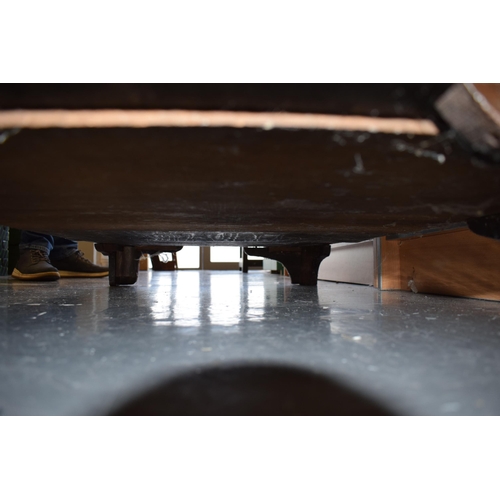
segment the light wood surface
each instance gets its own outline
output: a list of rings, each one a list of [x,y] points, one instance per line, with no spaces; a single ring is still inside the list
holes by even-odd
[[[208,111],[186,110],[127,110],[111,109],[109,110],[9,110],[0,112],[0,128],[29,128],[33,129],[56,128],[104,128],[123,127],[134,128],[157,127],[208,127],[261,128],[265,130],[277,128],[340,130],[398,134],[437,135],[438,129],[431,120],[403,118],[384,118],[365,116],[349,116],[301,113],[271,112]]]
[[[500,301],[500,241],[478,236],[466,229],[462,229],[410,239],[388,241],[384,238],[381,242],[382,290],[396,289],[412,291],[416,293],[429,293]]]
[[[379,265],[381,269],[380,276],[379,286],[381,290],[401,290],[400,267],[400,255],[399,251],[400,241],[396,240],[389,241],[385,238],[381,238],[380,243],[380,261]]]

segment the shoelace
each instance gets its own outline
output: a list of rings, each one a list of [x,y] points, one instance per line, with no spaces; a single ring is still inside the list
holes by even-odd
[[[84,257],[83,253],[79,250],[77,250],[74,254],[78,259],[84,262],[89,263],[91,262],[86,258]]]
[[[32,250],[30,252],[32,264],[36,264],[41,261],[45,261],[48,263],[50,263],[48,254],[47,254],[40,250],[36,249]]]

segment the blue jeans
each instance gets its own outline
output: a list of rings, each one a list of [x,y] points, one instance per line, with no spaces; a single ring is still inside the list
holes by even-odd
[[[51,259],[56,260],[63,259],[73,254],[77,249],[77,243],[78,242],[50,235],[26,231],[22,231],[19,247],[20,251],[22,252],[29,249],[39,249],[49,254]]]

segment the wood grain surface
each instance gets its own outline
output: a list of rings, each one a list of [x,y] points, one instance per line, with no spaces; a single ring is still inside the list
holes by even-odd
[[[412,291],[416,293],[426,293],[494,300],[500,301],[500,241],[484,238],[464,229],[402,240],[382,241],[382,289],[396,289]]]
[[[418,136],[346,131],[261,129],[222,127],[153,127],[143,129],[121,128],[50,129],[7,131],[0,146],[0,224],[70,237],[74,239],[124,244],[218,244],[237,245],[354,242],[380,236],[440,228],[475,217],[500,212],[500,168],[474,162],[450,135]]]

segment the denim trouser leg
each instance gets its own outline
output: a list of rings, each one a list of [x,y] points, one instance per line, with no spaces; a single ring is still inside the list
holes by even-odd
[[[77,242],[59,237],[54,237],[50,235],[26,231],[21,231],[21,239],[19,247],[20,251],[28,249],[38,249],[48,253],[53,260],[60,260],[74,253],[77,249]]]

